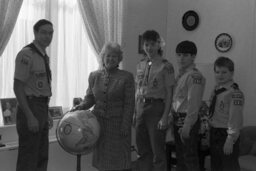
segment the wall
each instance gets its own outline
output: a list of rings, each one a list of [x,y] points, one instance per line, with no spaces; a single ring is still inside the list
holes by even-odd
[[[192,40],[197,44],[198,52],[196,63],[199,68],[207,79],[206,89],[203,99],[208,100],[210,92],[214,84],[214,77],[212,69],[214,60],[219,56],[226,56],[231,58],[235,63],[235,80],[243,91],[246,99],[244,113],[244,125],[252,125],[256,124],[256,118],[254,112],[256,109],[254,102],[256,98],[256,76],[252,75],[256,72],[256,60],[253,56],[256,54],[255,41],[255,0],[178,0],[128,0],[128,19],[125,24],[123,44],[124,50],[124,58],[123,67],[135,74],[136,65],[141,56],[138,52],[138,35],[143,33],[147,29],[156,29],[166,41],[165,53],[167,59],[173,63],[177,72],[177,67],[175,59],[175,48],[178,43],[183,40]],[[194,10],[199,14],[200,20],[198,28],[193,31],[187,31],[182,27],[181,20],[184,13],[189,10]],[[215,49],[214,42],[217,35],[224,32],[229,33],[233,39],[233,45],[231,50],[226,53],[220,53]]]
[[[196,60],[197,65],[203,73],[207,79],[206,89],[204,99],[208,99],[210,91],[214,84],[212,67],[213,69],[213,63],[218,56],[226,56],[232,59],[235,63],[235,81],[237,81],[244,93],[246,99],[244,113],[244,125],[251,125],[256,124],[256,118],[254,113],[255,109],[254,102],[256,98],[256,77],[251,73],[255,73],[255,68],[256,60],[254,57],[255,52],[254,48],[255,32],[255,0],[249,0],[244,1],[238,0],[187,0],[169,0],[168,8],[167,39],[167,55],[172,62],[176,65],[174,58],[175,54],[175,48],[178,43],[183,40],[192,40],[197,44],[198,50],[198,54]],[[200,20],[199,27],[192,31],[187,31],[182,27],[181,20],[184,13],[189,10],[194,10],[199,14]],[[215,49],[214,42],[217,35],[224,32],[229,33],[233,39],[233,45],[231,50],[226,53],[220,53]]]
[[[166,38],[167,20],[168,0],[128,0],[128,8],[127,10],[128,14],[128,18],[126,23],[125,23],[123,43],[124,56],[123,65],[124,69],[128,70],[135,74],[136,70],[136,64],[140,59],[142,55],[138,54],[138,35],[141,35],[145,31],[149,29],[153,29],[159,32],[163,38]]]

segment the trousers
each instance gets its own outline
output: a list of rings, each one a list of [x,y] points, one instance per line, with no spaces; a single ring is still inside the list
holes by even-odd
[[[240,171],[239,160],[238,161],[239,153],[239,145],[240,139],[237,140],[233,146],[233,152],[229,155],[225,155],[223,149],[227,136],[227,129],[225,128],[214,128],[212,127],[210,131],[210,145],[211,165],[211,170],[214,171]]]
[[[158,130],[157,126],[163,114],[165,105],[163,101],[155,100],[156,101],[140,102],[139,106],[140,108],[140,112],[136,118],[136,143],[138,150],[139,157],[138,160],[139,171],[167,171],[167,164],[165,148],[165,144],[166,130]]]
[[[16,171],[47,171],[48,158],[49,142],[48,134],[49,130],[48,117],[48,101],[46,100],[39,99],[33,98],[35,99],[28,99],[28,103],[31,110],[38,121],[39,125],[39,130],[36,134],[28,130],[27,119],[24,113],[18,105],[17,114],[16,129],[17,129],[19,145],[18,150],[18,155],[16,167]]]
[[[184,142],[181,141],[179,130],[182,127],[180,126],[174,125],[174,135],[176,146],[177,167],[176,170],[179,171],[199,171],[199,167],[198,148],[198,139],[199,123],[199,119],[192,127],[190,131],[190,136],[189,138],[184,140]]]

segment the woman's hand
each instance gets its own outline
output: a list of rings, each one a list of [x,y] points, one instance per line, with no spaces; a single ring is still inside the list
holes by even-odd
[[[80,104],[73,107],[70,111],[71,112],[73,112],[79,110],[84,110],[84,103],[80,103]]]

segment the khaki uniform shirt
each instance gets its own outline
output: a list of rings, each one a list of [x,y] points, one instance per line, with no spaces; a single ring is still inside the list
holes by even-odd
[[[232,80],[221,87],[216,85],[215,89],[218,89],[223,87],[227,89],[227,90],[218,95],[216,101],[215,105],[215,109],[212,117],[209,121],[211,126],[215,128],[227,128],[227,133],[232,136],[235,140],[239,135],[239,133],[243,123],[243,112],[244,100],[244,96],[241,90],[233,85],[234,83]],[[213,94],[212,92],[212,97],[211,95],[210,101],[212,101]]]
[[[51,91],[51,87],[49,83],[48,82],[47,75],[43,58],[37,53],[33,51],[28,47],[24,47],[18,54],[16,58],[15,64],[15,68],[14,79],[15,79],[19,80],[25,83],[25,90],[24,90],[26,95],[29,96],[33,95],[34,96],[46,96],[50,97],[52,95]],[[38,49],[44,54],[42,50]]]
[[[191,128],[197,120],[198,118],[198,112],[202,102],[202,98],[205,86],[205,79],[201,73],[201,72],[196,69],[194,64],[193,64],[185,70],[180,72],[178,77],[174,91],[172,107],[172,110],[175,112],[182,113],[186,113],[186,116],[184,120],[184,127],[186,126]]]
[[[167,61],[166,59],[162,59],[162,61],[157,69],[153,69],[151,66],[151,62],[146,58],[139,62],[137,66],[136,83],[136,88],[137,86],[136,93],[136,97],[139,98],[141,97],[146,98],[156,98],[165,99],[166,93],[166,87],[169,87],[174,85],[175,84],[175,80],[174,71],[172,64]]]

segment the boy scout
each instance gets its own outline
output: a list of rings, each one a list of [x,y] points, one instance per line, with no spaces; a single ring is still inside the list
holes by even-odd
[[[139,168],[140,171],[166,171],[167,167],[165,147],[165,142],[167,123],[168,116],[170,109],[172,97],[172,91],[174,83],[174,72],[172,64],[162,57],[163,52],[161,39],[158,33],[153,30],[147,30],[142,37],[144,50],[146,54],[146,58],[141,61],[137,66],[136,85],[137,83],[136,100],[137,105],[136,112],[136,143],[138,148],[138,152],[140,156],[138,160]]]
[[[52,94],[51,89],[51,73],[49,65],[49,58],[46,54],[46,48],[51,43],[53,34],[53,27],[50,21],[43,19],[37,22],[34,26],[34,34],[35,38],[33,42],[22,49],[18,54],[16,58],[14,80],[14,91],[18,102],[17,115],[17,120],[16,125],[19,138],[19,143],[17,165],[16,171],[47,171],[49,141],[48,138],[48,128],[52,126],[52,119],[48,112],[48,105],[49,99]]]
[[[205,79],[200,72],[195,66],[194,62],[197,52],[196,46],[193,42],[187,41],[183,41],[177,45],[176,50],[176,54],[179,71],[178,76],[176,80],[176,85],[174,91],[172,106],[172,113],[174,121],[174,136],[176,144],[177,167],[177,171],[199,171],[198,148],[198,138],[199,124],[198,113],[202,100],[205,84]]]
[[[223,57],[219,57],[214,64],[214,69],[216,84],[210,100],[210,106],[209,110],[211,130],[210,131],[210,140],[211,162],[211,170],[214,171],[239,171],[240,169],[238,160],[239,150],[239,136],[240,130],[242,126],[243,116],[243,112],[244,98],[243,94],[236,83],[235,84],[233,80],[234,68],[234,63],[229,58]]]

